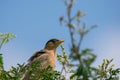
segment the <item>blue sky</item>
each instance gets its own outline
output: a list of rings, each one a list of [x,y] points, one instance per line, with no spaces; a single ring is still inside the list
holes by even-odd
[[[10,66],[14,66],[18,63],[20,63],[27,62],[28,58],[37,50],[38,50],[42,49],[47,41],[48,40],[52,38],[64,39],[65,41],[63,44],[65,48],[67,53],[69,53],[69,47],[70,43],[69,34],[67,27],[61,27],[59,24],[59,18],[61,15],[65,15],[65,7],[61,0],[34,0],[0,0],[0,32],[4,33],[9,32],[10,32],[16,35],[16,38],[8,43],[8,44],[4,45],[1,51],[3,53],[5,64],[5,68],[9,70]],[[102,60],[106,58],[109,59],[114,58],[114,62],[113,63],[117,66],[115,67],[120,67],[119,56],[120,58],[120,8],[120,0],[90,0],[92,1],[84,0],[76,0],[76,4],[73,9],[73,13],[71,14],[75,14],[78,9],[87,14],[83,19],[82,17],[82,21],[87,23],[88,28],[89,27],[94,24],[98,24],[98,28],[95,29],[90,32],[85,38],[82,45],[82,48],[89,48],[93,49],[93,52],[97,55],[97,59],[93,65],[97,67],[97,65],[102,63]],[[61,53],[60,48],[58,48],[57,53]]]

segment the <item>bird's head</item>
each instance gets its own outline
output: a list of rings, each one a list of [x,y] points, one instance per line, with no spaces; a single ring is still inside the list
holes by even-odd
[[[52,50],[56,49],[63,41],[64,43],[64,40],[52,39],[48,41],[45,46],[45,49]]]

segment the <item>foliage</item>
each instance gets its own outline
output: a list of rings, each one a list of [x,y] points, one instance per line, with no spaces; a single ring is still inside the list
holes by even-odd
[[[6,33],[4,34],[0,33],[0,50],[1,50],[1,46],[2,48],[3,44],[5,44],[10,40],[16,37],[15,36],[15,35],[11,33]],[[0,51],[0,70],[4,69],[3,64],[3,60],[2,53]]]
[[[35,72],[36,68],[38,68],[38,66],[42,64],[39,63],[34,63],[36,64],[33,64],[31,68],[26,69],[25,65],[23,63],[22,65],[18,64],[18,67],[10,67],[12,68],[8,71],[2,70],[0,70],[0,80],[22,80],[22,78],[26,70],[29,70],[30,71],[32,75],[30,76],[30,80],[40,80],[38,79],[47,80],[59,80],[59,72],[57,71],[53,71],[53,70],[49,65],[47,68],[41,69],[41,71],[42,73]]]
[[[0,50],[2,46],[2,45],[6,43],[10,40],[16,37],[15,36],[15,35],[11,33],[6,33],[4,34],[0,33]]]
[[[22,64],[18,64],[18,67],[13,67],[13,65],[9,71],[1,70],[0,69],[1,73],[0,76],[0,80],[20,80],[20,77],[21,79],[23,72],[24,74],[24,64],[20,65]]]
[[[59,72],[58,71],[54,71],[51,66],[49,66],[45,68],[42,67],[40,62],[38,62],[40,61],[36,62],[33,64],[32,65],[32,66],[27,68],[25,71],[29,71],[27,72],[30,73],[30,77],[29,75],[30,80],[40,80],[38,79],[43,80],[58,80],[59,78]]]
[[[3,58],[1,53],[0,55],[0,70],[4,69],[3,68]]]
[[[72,66],[68,65],[70,60],[69,60],[66,52],[65,51],[63,46],[61,44],[62,54],[63,55],[57,54],[57,57],[62,66],[62,68],[60,74],[60,79],[66,80],[67,78],[67,74],[71,72]],[[63,74],[64,71],[64,76]]]
[[[0,80],[9,80],[10,78],[8,74],[10,72],[8,72],[4,70],[4,68],[3,64],[4,66],[2,54],[0,51]],[[10,40],[16,37],[15,36],[15,35],[11,33],[6,33],[4,34],[0,33],[0,49],[1,51],[1,47],[5,44]]]
[[[118,75],[120,72],[120,68],[115,69],[112,67],[114,67],[113,63],[111,66],[111,61],[112,63],[113,59],[110,60],[104,59],[102,65],[99,65],[98,72],[98,78],[100,78],[100,80],[119,80],[119,76]]]
[[[70,38],[71,42],[70,51],[70,56],[69,56],[72,61],[72,62],[68,64],[68,66],[72,66],[73,68],[73,73],[70,78],[70,79],[75,80],[90,80],[88,79],[95,80],[100,78],[95,76],[97,76],[101,74],[97,74],[98,70],[100,70],[94,67],[92,67],[92,63],[95,61],[96,57],[96,56],[92,51],[92,50],[88,48],[89,49],[83,49],[83,50],[81,49],[83,40],[84,40],[84,37],[93,29],[97,27],[96,25],[92,25],[91,27],[86,27],[86,23],[81,21],[81,19],[86,15],[79,10],[78,10],[75,15],[73,13],[72,15],[72,10],[74,6],[75,2],[75,0],[62,0],[66,7],[66,12],[67,16],[62,16],[59,18],[60,24],[65,26],[69,29]],[[110,77],[112,75],[113,77],[113,72],[116,76],[118,72],[119,74],[119,70],[117,69],[115,70],[112,71],[112,72],[108,70],[110,73],[109,73]],[[108,72],[106,72],[106,76],[108,73]],[[104,79],[100,79],[103,80],[104,80]],[[107,61],[109,61],[108,59]],[[101,69],[100,71],[102,71]],[[104,78],[106,79],[108,78]]]
[[[84,38],[88,33],[88,32],[92,31],[90,30],[96,27],[95,25],[94,25],[89,28],[86,27],[86,23],[84,21],[83,25],[79,25],[81,24],[81,19],[84,15],[85,16],[79,9],[78,12],[74,15],[72,17],[72,9],[74,5],[75,1],[74,3],[75,0],[71,0],[67,1],[68,0],[63,0],[66,6],[66,11],[67,15],[66,17],[64,16],[60,17],[60,23],[67,25],[65,26],[68,27],[70,35],[71,42],[70,53],[70,57],[72,61],[73,61],[77,61],[78,63],[77,64],[73,62],[70,64],[68,64],[74,67],[78,67],[73,71],[73,75],[69,78],[73,79],[75,77],[76,77],[75,79],[79,79],[86,80],[90,78],[94,78],[92,73],[93,73],[94,70],[97,70],[93,67],[91,67],[91,64],[95,61],[96,57],[96,56],[94,53],[93,54],[91,49],[87,49],[81,50],[81,48],[82,42]],[[78,35],[78,37],[75,36]],[[67,16],[67,20],[66,18]]]

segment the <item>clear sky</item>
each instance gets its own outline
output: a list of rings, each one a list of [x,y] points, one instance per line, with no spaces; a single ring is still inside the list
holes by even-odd
[[[61,15],[65,15],[65,7],[61,0],[0,0],[0,32],[4,33],[9,32],[10,32],[16,35],[16,38],[7,44],[3,46],[1,52],[3,53],[4,59],[5,68],[9,70],[10,66],[14,66],[18,63],[20,63],[27,62],[28,58],[37,50],[38,50],[42,49],[47,41],[48,40],[52,38],[64,39],[65,41],[63,44],[65,48],[67,53],[69,53],[69,47],[70,43],[69,34],[67,27],[61,27],[59,23],[59,18]],[[86,36],[82,45],[82,49],[89,48],[93,49],[93,52],[97,55],[97,59],[93,65],[97,67],[98,64],[101,64],[103,59],[109,59],[114,58],[114,62],[113,63],[117,66],[115,67],[120,67],[120,16],[120,0],[76,0],[76,4],[73,9],[73,13],[75,13],[79,9],[83,12],[87,14],[82,20],[82,21],[86,22],[88,27],[89,27],[94,24],[98,24],[98,28],[97,28],[93,30]],[[57,52],[60,53],[60,48],[58,48]]]

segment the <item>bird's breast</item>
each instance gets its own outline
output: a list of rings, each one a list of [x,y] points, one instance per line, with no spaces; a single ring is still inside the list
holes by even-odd
[[[48,61],[49,65],[54,68],[55,68],[56,64],[56,55],[50,55]]]
[[[56,55],[54,51],[47,51],[46,54],[44,54],[40,56],[39,56],[38,60],[40,60],[43,67],[44,65],[44,67],[51,66],[53,68],[55,68],[56,64]]]

